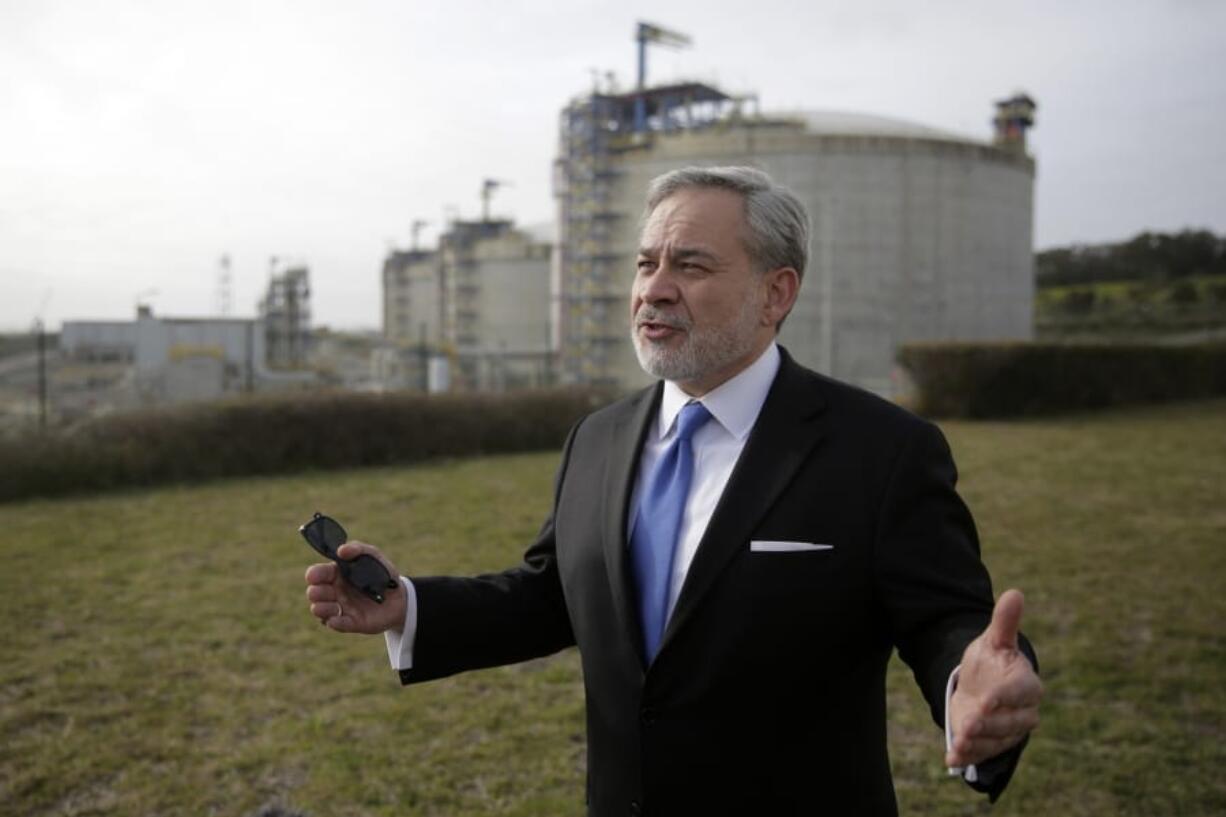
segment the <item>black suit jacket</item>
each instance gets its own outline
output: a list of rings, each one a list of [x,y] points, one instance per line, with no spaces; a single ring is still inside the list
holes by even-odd
[[[584,672],[588,736],[588,799],[590,815],[894,815],[896,808],[886,748],[885,672],[894,647],[911,668],[938,724],[944,721],[944,686],[965,647],[989,622],[994,601],[970,514],[954,490],[956,473],[946,442],[936,427],[875,396],[805,370],[784,353],[781,368],[692,562],[655,661],[644,667],[625,527],[640,449],[659,402],[659,385],[587,416],[572,431],[564,448],[552,514],[517,569],[474,578],[415,578],[419,610],[413,669],[401,673],[405,684],[535,657],[578,644]],[[999,795],[1018,760],[1019,749],[999,759],[978,787]],[[831,549],[777,553],[751,552],[752,540],[786,540],[833,545]],[[940,763],[941,739],[934,733],[933,762]]]

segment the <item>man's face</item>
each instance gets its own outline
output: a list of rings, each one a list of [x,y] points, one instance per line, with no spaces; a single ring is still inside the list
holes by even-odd
[[[675,382],[692,395],[703,395],[748,366],[771,343],[778,317],[771,307],[770,275],[756,271],[745,248],[746,229],[742,196],[723,189],[691,188],[678,191],[661,202],[651,214],[642,232],[632,296],[632,337],[640,365],[650,374]]]

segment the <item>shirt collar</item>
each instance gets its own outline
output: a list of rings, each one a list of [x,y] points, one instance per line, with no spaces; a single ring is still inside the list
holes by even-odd
[[[748,367],[699,399],[718,422],[739,441],[744,440],[753,426],[779,369],[781,358],[776,344],[772,342],[762,354]],[[683,407],[694,399],[673,382],[665,380],[657,425],[657,432],[661,440],[671,433],[677,417]]]

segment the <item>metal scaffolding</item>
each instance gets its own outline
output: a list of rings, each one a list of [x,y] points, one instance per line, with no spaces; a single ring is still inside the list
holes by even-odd
[[[280,273],[276,272],[277,258],[270,262],[271,272],[267,291],[260,304],[260,312],[264,325],[267,361],[271,368],[301,368],[305,365],[308,352],[311,314],[310,299],[309,271],[306,266],[295,266],[287,268]]]
[[[560,146],[554,190],[559,212],[559,367],[564,382],[615,386],[619,381],[614,369],[616,347],[626,342],[624,314],[615,306],[627,297],[626,276],[634,261],[619,248],[616,233],[624,228],[623,220],[634,215],[618,208],[621,156],[650,146],[655,134],[710,127],[726,119],[736,100],[718,89],[701,83],[682,83],[618,94],[596,92],[571,102],[560,115]]]

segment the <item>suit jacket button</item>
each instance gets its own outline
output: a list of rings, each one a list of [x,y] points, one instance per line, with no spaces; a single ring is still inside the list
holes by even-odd
[[[643,724],[648,725],[654,724],[656,722],[658,714],[656,710],[649,707],[644,707],[640,713],[640,717]]]
[[[629,805],[629,813],[631,817],[639,817],[642,813],[642,808],[638,801],[632,801]]]

